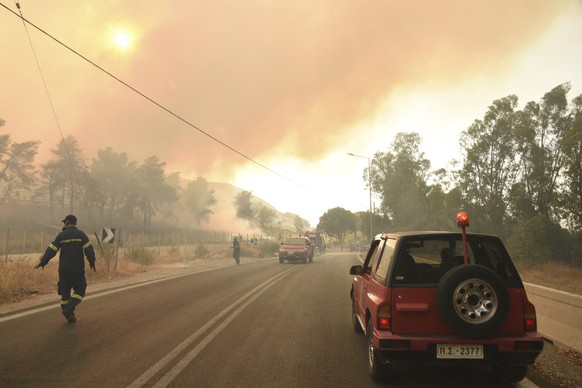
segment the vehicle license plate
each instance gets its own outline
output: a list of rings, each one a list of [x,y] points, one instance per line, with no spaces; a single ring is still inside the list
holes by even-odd
[[[470,345],[448,344],[438,344],[436,347],[436,353],[437,359],[483,359],[484,355],[482,345]]]

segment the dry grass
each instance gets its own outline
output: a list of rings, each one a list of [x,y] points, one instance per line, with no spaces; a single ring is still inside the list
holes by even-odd
[[[55,258],[42,270],[33,268],[39,258],[21,257],[16,260],[8,260],[0,259],[0,304],[17,302],[34,295],[56,294],[56,286],[58,279],[58,263]],[[526,261],[516,263],[522,279],[527,282],[574,293],[582,294],[582,268],[553,262],[541,263],[534,263]],[[111,261],[109,273],[105,267],[105,263],[98,259],[97,272],[87,271],[88,283],[103,283],[130,276],[151,267],[172,265],[196,259],[194,253],[195,248],[191,248],[187,251],[172,250],[155,256],[150,266],[139,264],[126,259],[120,258],[117,263],[117,268]],[[261,257],[265,254],[255,247],[243,246],[243,257]],[[228,247],[218,251],[217,255],[229,257],[232,252]]]
[[[34,295],[57,294],[58,270],[58,258],[54,258],[44,269],[33,269],[39,261],[39,257],[16,255],[7,258],[0,258],[0,305],[24,300]],[[96,263],[97,271],[93,272],[86,265],[86,275],[88,284],[105,283],[121,279],[144,271],[148,268],[165,267],[184,264],[190,261],[199,259],[196,255],[197,246],[183,246],[179,247],[146,248],[126,252],[121,250],[117,262],[110,260],[108,269],[104,258],[98,257]],[[208,252],[208,257],[229,257],[232,253],[229,243],[224,245],[210,245],[205,248]],[[243,255],[247,257],[260,257],[260,252],[254,247],[243,245]],[[129,255],[134,256],[130,261]]]
[[[12,303],[24,300],[33,295],[38,295],[57,294],[58,270],[58,260],[54,259],[43,269],[33,269],[38,262],[38,258],[23,257],[16,260],[0,261],[0,304]],[[127,260],[118,260],[116,269],[114,263],[110,263],[110,268],[109,273],[106,269],[105,263],[97,261],[97,271],[93,272],[86,265],[86,274],[88,283],[103,283],[127,277],[139,272],[143,272],[146,266]],[[159,259],[151,265],[165,265],[178,261],[167,256],[157,258]]]
[[[29,296],[39,294],[47,294],[54,291],[56,294],[56,286],[58,275],[56,271],[46,270],[36,270],[32,267],[38,262],[35,258],[34,262],[29,258],[15,262],[9,262],[3,261],[0,265],[0,304],[19,301]]]
[[[568,265],[562,263],[554,262],[536,263],[528,261],[515,262],[523,281],[540,285],[547,287],[578,294],[582,294],[582,281],[579,280],[582,278],[582,268]]]

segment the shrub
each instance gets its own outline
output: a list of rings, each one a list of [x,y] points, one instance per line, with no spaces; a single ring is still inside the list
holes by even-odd
[[[270,241],[264,241],[260,242],[257,246],[258,252],[260,258],[269,257],[273,256],[277,254],[279,249],[279,244],[278,242],[273,240],[268,240]]]
[[[153,263],[154,255],[152,251],[144,247],[133,247],[129,252],[128,259],[139,264],[144,265],[149,265]]]
[[[571,262],[571,255],[572,239],[568,232],[564,230],[558,225],[548,221],[539,216],[531,219],[515,227],[511,236],[507,242],[507,247],[513,259],[527,259],[540,262],[553,261],[557,261],[567,263]]]
[[[197,245],[195,252],[195,257],[198,258],[202,258],[206,256],[210,253],[208,248],[206,246],[202,245]]]

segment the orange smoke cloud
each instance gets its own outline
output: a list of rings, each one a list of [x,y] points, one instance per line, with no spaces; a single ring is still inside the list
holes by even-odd
[[[173,2],[171,9],[166,2],[142,4],[117,1],[87,5],[65,2],[61,8],[51,4],[27,4],[22,7],[26,16],[155,101],[204,131],[255,160],[279,154],[310,160],[341,144],[352,127],[373,117],[381,102],[394,93],[427,84],[437,86],[500,70],[512,61],[554,21],[572,3],[544,1],[501,1],[473,2],[453,0],[435,2],[417,1],[366,1],[356,3],[348,0],[273,2],[235,0],[228,2]],[[112,146],[116,152],[127,152],[130,159],[140,161],[154,154],[167,163],[170,170],[193,176],[206,174],[218,168],[227,176],[234,167],[246,160],[100,72],[35,32],[32,37],[38,46],[41,65],[46,69],[57,112],[63,119],[64,133],[74,135],[90,157],[98,149]],[[49,123],[52,118],[45,107],[39,117],[31,118],[22,107],[29,91],[42,88],[32,66],[26,66],[27,71],[15,80],[6,80],[14,89],[10,99],[2,98],[0,115],[9,125],[15,122],[28,138],[43,140],[43,149],[53,148],[60,138]],[[140,30],[140,40],[131,57],[116,56],[100,48],[97,36],[106,25],[121,18],[131,20]],[[15,49],[14,67],[33,61],[28,47],[8,41],[9,37],[23,33],[21,22],[0,10],[0,41]],[[41,97],[34,97],[34,104],[45,104]],[[3,74],[14,74],[8,68]]]

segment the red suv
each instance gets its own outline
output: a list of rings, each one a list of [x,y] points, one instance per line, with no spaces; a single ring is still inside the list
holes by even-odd
[[[398,362],[409,361],[437,364],[488,364],[502,382],[517,382],[525,377],[528,368],[543,349],[543,339],[537,331],[535,307],[528,300],[523,284],[501,240],[497,236],[478,234],[467,234],[464,229],[469,224],[467,214],[462,212],[458,214],[458,225],[462,227],[462,232],[404,232],[378,235],[372,242],[363,264],[350,268],[350,274],[355,275],[350,293],[352,301],[352,321],[355,332],[365,332],[368,344],[369,373],[376,381],[390,377],[391,365]]]
[[[290,237],[285,240],[281,245],[279,249],[279,262],[283,264],[285,260],[292,261],[301,261],[305,264],[309,259],[309,263],[313,261],[314,253],[314,244],[309,238],[305,237]]]

